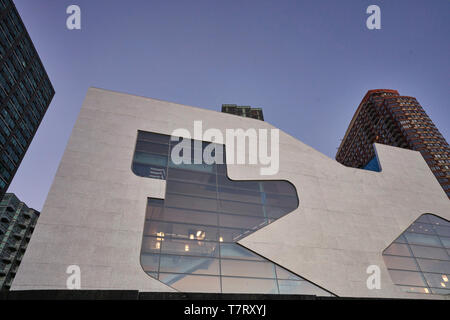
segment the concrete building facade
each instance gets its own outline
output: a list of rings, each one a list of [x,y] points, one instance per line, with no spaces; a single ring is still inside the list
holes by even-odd
[[[81,289],[127,289],[158,292],[181,291],[202,291],[190,286],[181,289],[169,284],[152,271],[146,273],[141,265],[143,242],[149,217],[149,199],[170,200],[170,171],[167,180],[162,171],[138,171],[134,168],[139,132],[169,135],[181,127],[193,133],[195,121],[202,120],[203,130],[214,128],[224,132],[228,129],[277,129],[265,122],[163,101],[94,88],[90,88],[86,97],[47,198],[31,242],[12,286],[12,290],[53,289],[67,289],[68,267],[75,265],[81,269]],[[285,181],[294,187],[298,203],[279,216],[237,240],[238,245],[280,268],[285,270],[329,294],[344,297],[446,298],[444,287],[440,292],[429,290],[419,295],[405,290],[405,286],[422,287],[416,283],[409,283],[408,271],[397,271],[390,257],[386,264],[386,255],[396,255],[391,245],[406,231],[426,213],[441,218],[443,244],[440,249],[448,252],[450,205],[447,197],[419,152],[378,144],[374,145],[382,172],[376,172],[347,167],[324,155],[280,130],[279,135],[279,172],[270,176],[261,176],[261,165],[226,164],[227,177],[233,181]],[[441,259],[435,273],[446,277],[450,261],[445,257]],[[249,293],[264,293],[261,286],[253,286],[245,281]],[[377,277],[374,287],[367,283],[371,276]],[[158,233],[159,242],[166,241],[166,234]],[[222,261],[219,261],[220,275],[224,276]],[[429,271],[421,269],[415,275]],[[434,228],[427,215],[427,223]]]

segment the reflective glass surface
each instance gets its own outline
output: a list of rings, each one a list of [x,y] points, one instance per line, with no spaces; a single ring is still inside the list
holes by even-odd
[[[375,155],[362,169],[378,172],[381,172],[381,170],[379,162],[377,156]]]
[[[450,294],[450,226],[450,222],[431,214],[425,214],[420,217],[387,248],[383,251],[383,257],[393,282],[401,287],[403,291],[414,293],[429,294]]]
[[[293,185],[286,181],[234,181],[228,178],[225,164],[194,163],[192,157],[195,153],[213,149],[225,159],[224,146],[179,139],[171,140],[169,136],[139,131],[132,168],[135,174],[143,177],[167,180],[165,199],[148,198],[141,253],[141,265],[147,274],[180,291],[192,292],[255,293],[273,293],[329,295],[331,294],[291,272],[250,251],[236,243],[240,239],[263,227],[298,207],[297,193]],[[191,159],[191,163],[176,164],[176,160],[172,159],[172,150],[179,150],[178,142],[187,147],[178,152],[180,156],[188,155]]]
[[[55,92],[18,12],[12,0],[1,0],[0,11],[0,199],[2,198],[14,176],[47,110]]]

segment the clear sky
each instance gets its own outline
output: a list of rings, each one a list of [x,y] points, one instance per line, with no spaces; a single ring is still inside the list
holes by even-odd
[[[419,1],[407,0],[386,1],[338,0],[278,0],[180,0],[14,0],[53,84],[56,94],[8,191],[15,193],[30,206],[40,211],[45,200],[88,88],[92,86],[220,111],[221,103],[232,103],[263,108],[265,120],[332,158],[361,99],[369,89],[384,88],[396,89],[403,95],[415,96],[449,142],[450,98],[450,0]],[[75,3],[81,7],[81,30],[67,30],[66,25],[66,7]],[[371,3],[381,7],[381,30],[366,29],[366,9]]]

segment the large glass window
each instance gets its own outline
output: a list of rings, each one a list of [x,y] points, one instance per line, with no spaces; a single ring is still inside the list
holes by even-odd
[[[297,208],[298,200],[295,188],[288,181],[234,181],[228,178],[225,164],[190,163],[176,164],[172,161],[170,151],[179,143],[187,143],[188,148],[178,154],[182,157],[185,150],[191,160],[195,153],[208,148],[208,144],[197,141],[172,141],[168,136],[139,131],[132,168],[134,173],[140,176],[167,180],[165,199],[148,199],[141,253],[141,265],[147,274],[180,291],[201,292],[234,292],[330,295],[329,293],[291,272],[277,265],[239,245],[237,241]],[[223,145],[212,145],[224,155]]]
[[[425,214],[420,217],[387,248],[383,251],[383,257],[393,282],[398,285],[406,292],[428,294],[450,294],[450,222],[431,214]]]

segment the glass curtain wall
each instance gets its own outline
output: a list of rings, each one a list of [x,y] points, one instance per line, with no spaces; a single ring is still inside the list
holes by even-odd
[[[450,295],[450,222],[432,214],[425,214],[420,217],[387,248],[383,253],[383,257],[393,282],[398,285],[406,292],[429,294],[439,294]]]
[[[171,136],[139,131],[132,168],[134,173],[143,177],[166,180],[166,190],[165,199],[148,198],[147,210],[141,252],[141,265],[148,275],[180,291],[191,292],[254,293],[287,294],[308,294],[328,296],[330,293],[241,246],[237,243],[240,239],[265,226],[297,208],[298,204],[297,194],[293,185],[286,181],[234,181],[228,178],[225,164],[207,164],[203,161],[196,164],[175,164],[172,160],[170,154],[179,141],[170,141]],[[192,160],[194,155],[210,147],[213,156],[221,156],[225,159],[223,145],[216,145],[198,141],[190,140],[188,148],[184,148],[180,155],[187,152]]]

